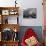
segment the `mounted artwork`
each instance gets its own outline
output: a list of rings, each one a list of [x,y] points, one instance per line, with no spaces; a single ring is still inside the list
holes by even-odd
[[[27,8],[29,9],[25,9],[23,12],[23,18],[36,18],[37,14],[37,9],[35,8]]]

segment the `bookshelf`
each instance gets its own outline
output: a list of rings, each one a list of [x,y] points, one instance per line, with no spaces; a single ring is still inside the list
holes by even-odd
[[[0,37],[1,37],[0,39],[0,46],[18,46],[19,39],[16,40],[16,38],[14,38],[15,37],[15,33],[18,39],[18,36],[17,36],[19,31],[19,7],[0,7]],[[8,36],[8,34],[10,35],[11,31],[14,35],[12,36],[12,34],[11,35],[12,37],[11,38],[13,38],[13,39],[7,40],[7,39],[9,39],[10,37]],[[5,36],[5,38],[1,36],[4,35]],[[4,35],[5,32],[7,33]],[[9,38],[6,38],[8,36]],[[9,34],[8,31],[10,32]],[[5,36],[7,34],[7,36]],[[4,39],[3,38],[4,38]],[[5,39],[6,39],[6,40]]]

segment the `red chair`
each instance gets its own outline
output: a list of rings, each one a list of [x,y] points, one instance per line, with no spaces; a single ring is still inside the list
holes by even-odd
[[[33,29],[30,28],[28,29],[27,30],[25,33],[23,38],[22,39],[21,45],[23,46],[27,46],[25,42],[25,39],[29,39],[28,38],[33,36],[36,37],[37,40],[37,35],[36,34],[33,30]],[[41,46],[40,42],[36,42],[38,43],[34,46]]]

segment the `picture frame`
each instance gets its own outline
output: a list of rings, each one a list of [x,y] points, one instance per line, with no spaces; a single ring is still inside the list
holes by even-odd
[[[23,18],[33,18],[33,19],[37,18],[37,9],[35,8],[26,8],[28,9],[24,9],[23,14]]]
[[[15,10],[10,10],[9,13],[11,15],[16,15],[18,12]]]
[[[9,10],[2,10],[2,15],[9,15]]]

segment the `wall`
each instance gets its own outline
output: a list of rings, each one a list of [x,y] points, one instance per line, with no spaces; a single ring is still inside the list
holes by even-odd
[[[12,6],[10,7],[14,6],[15,3],[13,2],[16,0],[0,0],[0,6],[3,7],[9,7]]]
[[[22,26],[43,26],[43,11],[42,0],[28,0],[30,1],[26,0],[17,0],[18,5],[19,3],[20,8],[19,15],[20,13],[19,20],[19,24]],[[37,8],[37,17],[38,18],[34,19],[29,18],[31,19],[24,19],[23,16],[23,9],[27,9],[28,8]],[[7,7],[6,6],[8,7],[9,6],[14,6],[15,5],[14,1],[16,0],[12,1],[14,0],[8,0],[10,1],[6,0],[0,0],[0,6],[5,7],[3,6]]]
[[[20,13],[20,25],[23,26],[43,26],[43,11],[42,0],[31,0],[27,1],[29,0],[25,0],[22,2],[23,1],[19,1],[22,7],[23,8],[19,8],[21,9],[34,8],[38,9],[37,10],[37,17],[38,18],[34,19],[29,18],[31,19],[24,19],[23,17],[23,13],[22,15],[23,11],[22,13],[23,10],[20,11],[21,15]]]

